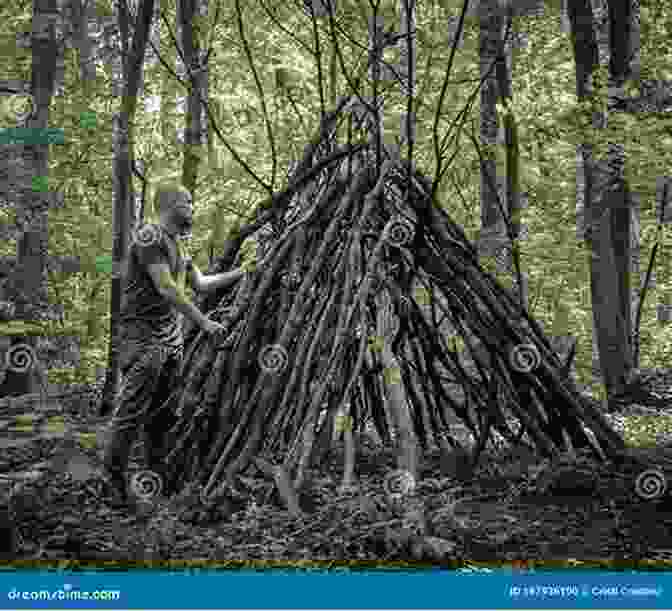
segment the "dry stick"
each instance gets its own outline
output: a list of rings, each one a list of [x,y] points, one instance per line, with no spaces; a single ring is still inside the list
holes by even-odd
[[[236,388],[243,366],[243,361],[247,358],[252,340],[256,337],[257,325],[262,311],[266,305],[267,294],[284,263],[294,243],[294,236],[292,235],[284,242],[277,256],[272,260],[270,265],[264,268],[257,288],[251,300],[251,309],[246,316],[246,327],[236,349],[235,357],[230,372],[230,388]]]
[[[239,384],[243,366],[243,361],[247,356],[249,349],[249,344],[252,338],[259,313],[265,302],[265,296],[278,270],[282,265],[287,254],[293,243],[291,239],[285,242],[282,249],[272,265],[265,268],[258,287],[252,300],[253,306],[252,312],[246,318],[246,327],[238,343],[233,362],[229,371],[229,378],[224,395],[227,399],[226,404],[221,407],[229,410],[228,398],[233,396],[235,390]],[[240,422],[226,446],[227,450],[222,450],[227,438],[222,435],[214,446],[206,462],[209,463],[223,451],[223,457],[227,457],[242,433],[243,427],[249,420],[251,408],[249,402],[245,409]],[[221,455],[218,461],[222,461]]]
[[[461,380],[463,388],[467,384],[469,389],[465,388],[465,392],[471,392],[473,395],[476,391],[476,385],[472,384],[471,379],[459,362],[459,358],[453,359],[449,352],[446,355],[446,351],[438,338],[442,336],[437,329],[430,330],[430,326],[420,311],[418,319],[426,331],[425,336],[432,344],[436,344],[436,347],[430,346],[430,353],[433,353],[448,370]],[[448,290],[444,287],[438,288],[444,296],[455,303],[460,305],[463,311],[468,312],[472,311],[474,307],[473,304],[467,305],[463,304],[458,295],[452,291]],[[477,361],[477,367],[481,376],[481,385],[486,380],[484,371],[480,367],[480,363]],[[433,300],[440,309],[445,313],[449,313],[439,300]],[[455,326],[459,326],[462,330],[464,335],[466,332],[462,323],[457,321],[451,316]],[[455,410],[459,416],[461,411]],[[454,360],[454,366],[449,362]],[[466,417],[466,411],[463,412]]]
[[[373,368],[371,355],[367,353],[365,356],[367,372],[363,374],[362,382],[365,393],[368,399],[370,413],[377,432],[385,446],[389,446],[392,442],[391,435],[385,416],[382,392],[379,383],[380,378],[378,374],[373,373]]]
[[[435,437],[434,432],[437,428],[432,420],[427,407],[423,401],[421,401],[416,389],[415,383],[412,378],[409,367],[405,360],[398,358],[403,382],[410,402],[413,408],[412,411],[413,420],[415,428],[415,432],[419,439],[422,451],[426,453],[429,443],[429,433],[431,432],[433,437]],[[426,430],[422,417],[426,413],[429,419],[430,430]]]
[[[449,404],[454,412],[465,424],[474,435],[477,434],[473,425],[469,419],[467,410],[456,403],[445,390],[439,379],[439,375],[435,367],[433,359],[425,361],[426,370],[425,368],[426,377],[423,383],[423,387],[427,381],[432,383],[432,389],[427,389],[427,394],[437,398],[437,408],[438,406],[438,398]],[[437,359],[446,366],[446,357],[442,348],[437,342],[435,334],[430,329],[421,313],[419,312],[412,318],[419,323],[412,327],[414,333],[415,341],[420,343],[424,350],[421,353],[433,355]],[[445,415],[445,408],[441,408],[440,413],[446,428],[448,427]],[[425,332],[424,334],[419,331],[422,326]]]
[[[326,309],[323,316],[311,347],[311,359],[306,361],[305,369],[303,373],[300,395],[301,398],[300,405],[304,405],[306,394],[306,386],[311,378],[310,374],[310,370],[313,366],[312,353],[327,335],[325,331],[327,326],[328,321],[333,312],[340,312],[339,308],[333,308],[336,298],[340,296],[340,285],[339,278],[344,274],[346,278],[346,287],[349,283],[347,279],[346,259],[342,257],[334,273],[336,279],[336,283],[332,284],[332,296]],[[295,422],[296,439],[300,438],[298,429],[303,427],[305,435],[312,435],[313,431],[303,426],[302,420],[311,408],[310,404],[305,411],[298,410],[295,412],[298,418]],[[316,422],[316,414],[311,414],[311,422]],[[334,285],[337,289],[333,290]]]
[[[331,295],[328,303],[324,311],[310,346],[310,358],[306,359],[301,378],[300,397],[299,409],[294,411],[295,415],[292,430],[292,435],[298,436],[298,429],[303,426],[302,421],[307,415],[310,408],[310,402],[308,398],[307,388],[308,384],[314,376],[310,374],[312,369],[319,367],[319,363],[318,359],[314,359],[315,352],[322,343],[325,342],[328,335],[328,330],[333,326],[329,323],[334,311],[338,311],[336,301],[339,296],[339,291],[332,288]],[[334,272],[337,279],[345,272],[342,265]]]
[[[301,369],[301,360],[306,353],[299,342],[296,349],[296,361],[289,382],[286,386],[284,396],[280,403],[280,407],[273,420],[272,430],[277,430],[280,434],[285,430],[285,426],[278,427],[278,422],[280,418],[291,414],[292,413],[284,414],[285,408],[292,396],[297,379]],[[323,207],[327,207],[345,186],[342,181],[326,191],[321,199],[324,203]],[[312,336],[310,328],[312,325],[308,324],[309,329],[304,329],[304,336],[308,341]],[[324,304],[317,308],[317,312],[313,307],[312,315],[314,320],[318,315]],[[310,253],[304,248],[302,253],[297,250],[297,254],[301,254],[305,258],[309,257]],[[289,315],[283,316],[280,327],[284,326]],[[308,258],[309,262],[315,258]],[[327,301],[326,296],[322,301]],[[317,206],[323,206],[319,202]],[[277,434],[273,441],[277,438]]]
[[[275,441],[288,427],[287,421],[292,418],[293,411],[286,408],[290,405],[294,405],[296,410],[300,408],[298,401],[305,396],[305,381],[309,378],[310,370],[314,365],[314,353],[321,340],[320,327],[325,323],[321,322],[315,324],[315,320],[321,316],[323,321],[328,317],[328,311],[336,295],[325,294],[321,298],[322,303],[312,309],[312,319],[306,326],[303,341],[298,344],[296,350],[296,358],[289,380],[286,385],[284,396],[280,403],[280,407],[270,425],[271,443]],[[303,382],[299,392],[293,392],[300,378]],[[308,349],[304,348],[306,342],[310,342]]]
[[[323,340],[337,293],[330,292],[322,298],[322,305],[318,308],[313,308],[311,313],[312,321],[320,317],[320,322],[304,330],[302,343],[297,346],[297,350],[303,359],[302,363],[298,361],[290,381],[292,391],[301,374],[301,389],[296,393],[296,399],[292,399],[287,389],[282,401],[283,405],[294,405],[291,409],[287,408],[282,427],[286,439],[291,440],[292,448],[288,454],[285,463],[287,469],[293,463],[296,451],[300,442],[300,434],[305,428],[304,419],[309,408],[307,386],[308,382],[312,379],[311,370],[318,366],[315,354]],[[305,345],[310,341],[310,345],[307,349]]]
[[[313,422],[316,411],[326,387],[333,375],[333,370],[340,364],[345,342],[339,340],[348,334],[342,330],[349,328],[353,310],[362,299],[362,293],[360,288],[359,298],[353,307],[349,307],[349,295],[344,302],[343,309],[347,310],[347,316],[341,316],[336,337],[336,341],[326,369],[324,379],[311,403],[309,413],[307,417],[309,422]],[[384,173],[390,167],[391,163],[387,161],[375,188],[365,197],[365,206],[360,218],[366,219],[371,212],[375,204],[375,198],[382,188]],[[382,242],[376,247],[371,268],[377,263],[382,252]],[[346,290],[349,290],[353,282],[346,282]],[[347,259],[341,258],[342,264],[345,265]],[[366,174],[365,169],[357,177]],[[303,453],[307,457],[310,453],[310,447],[307,453]],[[310,443],[312,447],[312,439],[308,439]],[[368,287],[366,280],[364,284]]]
[[[481,377],[480,385],[485,384],[488,379],[485,370],[487,365],[482,362],[481,356],[475,348],[470,335],[461,320],[456,319],[455,324],[461,331],[461,335],[472,356],[472,359]],[[470,420],[468,410],[465,408],[459,412],[456,412],[474,436],[475,440],[479,438],[480,434],[475,424]],[[436,351],[436,356],[442,363],[446,363],[446,356],[440,345]],[[427,340],[433,344],[437,343],[436,338],[431,334],[427,336]],[[478,391],[474,389],[471,394],[480,398]],[[462,380],[464,388],[464,382],[468,380],[470,385],[472,380],[468,377]],[[472,329],[473,321],[469,321],[469,327]],[[433,364],[429,370],[435,373]],[[423,324],[427,324],[423,317]]]
[[[516,404],[510,403],[509,408],[520,421],[529,435],[543,454],[552,457],[558,453],[553,449],[555,444],[537,425],[533,418],[521,407]],[[493,357],[500,365],[500,369],[507,382],[511,385],[511,381],[506,366],[502,364],[502,360],[498,353],[493,353]]]
[[[199,433],[197,437],[202,448],[209,447],[215,434],[226,435],[230,427],[221,428],[216,432],[210,429],[210,423],[220,414],[221,396],[221,381],[226,375],[229,368],[229,362],[231,354],[230,350],[219,350],[209,377],[205,384],[203,391],[203,397],[200,405],[193,415],[188,430],[184,433],[185,437],[194,438],[194,430],[199,427]],[[206,451],[199,454],[201,461],[205,457]]]
[[[257,399],[263,392],[262,386],[258,385],[255,393],[248,404],[257,408],[249,410],[254,413],[250,424],[251,432],[249,436],[243,438],[242,442],[243,446],[240,452],[233,461],[226,466],[224,473],[225,480],[232,483],[236,474],[245,470],[262,444],[263,424],[269,411],[273,407],[268,403],[257,403]],[[264,373],[262,377],[268,375]]]
[[[294,290],[294,278],[301,278],[301,271],[305,254],[307,238],[307,232],[305,226],[299,226],[295,231],[295,242],[291,258],[292,262],[289,267],[286,285],[281,287],[281,311],[278,315],[277,320],[276,327],[278,331],[283,327],[290,310],[290,303],[291,295]]]
[[[316,428],[316,441],[313,453],[309,459],[311,465],[320,466],[324,455],[330,446],[332,439],[332,435],[334,432],[334,417],[333,412],[323,410],[320,413]]]
[[[180,415],[177,426],[178,431],[185,423],[190,422],[198,397],[194,395],[199,394],[203,378],[207,376],[209,367],[207,367],[211,361],[215,351],[215,347],[211,341],[204,341],[194,352],[189,368],[185,370],[183,387],[181,388],[182,394],[180,402]]]
[[[301,516],[303,512],[301,511],[298,499],[295,490],[292,486],[287,473],[281,466],[276,466],[258,457],[253,460],[254,463],[264,474],[273,478],[279,493],[291,515],[295,517]]]
[[[334,340],[337,344],[348,337],[348,329],[344,327],[344,312],[350,302],[357,272],[356,259],[354,255],[355,246],[357,242],[358,233],[355,229],[349,247],[344,248],[351,254],[348,258],[341,256],[340,261],[335,273],[337,279],[345,275],[345,296],[339,306],[338,311],[340,315]],[[312,414],[306,427],[302,454],[298,463],[294,486],[300,486],[303,478],[303,473],[311,455],[315,436],[314,425],[316,421],[317,414]],[[350,377],[346,392],[342,396],[341,402],[348,401],[348,394],[354,378]],[[326,311],[320,327],[326,325],[326,320],[331,308]],[[334,298],[341,297],[341,292],[339,288],[334,293]],[[359,376],[359,370],[356,365],[354,375]],[[303,391],[308,378],[306,374],[304,380]],[[337,280],[336,287],[343,286]],[[340,409],[340,403],[333,411]],[[366,342],[364,334],[361,339]],[[361,369],[361,358],[358,365]],[[360,216],[356,212],[354,217]]]
[[[449,426],[445,418],[445,414],[444,410],[440,410],[437,402],[435,393],[431,392],[428,387],[429,383],[434,384],[434,380],[430,377],[428,381],[425,376],[421,376],[416,372],[426,372],[428,369],[427,360],[424,352],[417,347],[418,339],[409,339],[406,344],[410,349],[413,359],[416,364],[415,369],[416,373],[413,392],[417,394],[420,401],[424,403],[424,407],[429,415],[432,425],[435,442],[440,446],[442,450],[448,450],[445,445],[446,441],[444,435]],[[418,388],[415,387],[417,383]]]
[[[408,341],[405,331],[402,336],[401,324],[396,344],[397,348],[394,352],[401,371],[402,378],[413,408],[411,412],[416,432],[419,438],[423,452],[427,450],[429,439],[429,432],[434,437],[434,431],[439,429],[435,420],[435,415],[427,402],[423,394],[418,392],[418,360],[414,366],[409,364],[407,355]]]
[[[232,305],[228,311],[219,321],[227,329],[228,337],[227,342],[232,339],[236,342],[236,337],[239,339],[242,335],[242,331],[245,322],[242,318],[243,314],[247,311],[249,303],[252,297],[257,280],[256,274],[247,273],[244,276],[242,283],[239,287]],[[218,429],[222,430],[226,428],[226,424],[228,420],[234,404],[234,396],[238,389],[236,388],[228,388],[221,394],[220,409],[219,408],[220,415]]]
[[[301,285],[278,343],[283,346],[290,344],[299,329],[300,322],[303,318],[306,296],[325,260],[325,255],[335,236],[341,220],[346,214],[350,206],[352,197],[350,196],[343,199],[332,220],[317,254],[315,263],[309,270]],[[254,400],[261,394],[261,408],[265,409],[277,393],[280,383],[281,376],[276,376],[270,385],[262,390],[263,383],[268,375],[263,371],[248,405],[253,405]],[[214,485],[225,466],[227,456],[222,455],[215,466],[206,485],[206,489],[210,489]],[[354,182],[350,194],[357,193],[366,183],[367,176],[362,172]],[[315,398],[315,400],[321,399],[322,391]],[[237,465],[242,464],[237,460]]]
[[[356,456],[356,447],[352,427],[347,424],[343,430],[344,446],[344,463],[343,476],[341,484],[341,490],[347,490],[353,485]],[[341,410],[344,420],[340,422],[351,422],[351,404],[347,402],[346,409]]]
[[[466,405],[460,406],[454,402],[441,383],[433,361],[429,361],[425,364],[427,376],[431,382],[435,390],[434,395],[441,395],[446,402],[451,406],[454,412],[471,432],[475,439],[479,439],[479,433],[469,416],[469,412]],[[445,354],[441,345],[434,347],[437,340],[434,334],[429,333],[425,335],[419,334],[417,339],[425,344],[430,343],[420,354],[432,354],[441,362],[446,365]],[[450,442],[453,446],[457,446],[459,450],[464,450],[464,446],[451,436],[449,436]],[[445,416],[445,407],[440,412],[445,429],[450,429]],[[423,326],[427,327],[427,323],[422,316],[418,316],[418,319]],[[465,389],[465,404],[468,399],[470,390]],[[469,377],[465,377],[462,381],[464,388],[464,383],[468,381]]]
[[[186,359],[181,366],[181,370],[178,376],[182,383],[177,385],[171,395],[171,401],[179,397],[177,413],[182,414],[181,419],[182,422],[188,421],[190,415],[190,411],[193,407],[193,396],[199,379],[193,373],[203,373],[199,368],[207,359],[212,358],[213,346],[211,342],[201,340],[205,335],[198,334],[200,343],[195,343],[186,350]]]
[[[354,474],[356,446],[353,436],[352,426],[346,426],[343,432],[345,445],[344,471],[341,489],[346,489],[352,485]],[[367,338],[362,334],[359,347],[357,360],[354,369],[351,374],[343,395],[346,401],[351,397],[353,386],[359,378],[360,372],[364,363],[365,355],[367,347]],[[347,422],[350,417],[351,408],[342,411]],[[351,402],[345,404],[351,406]]]
[[[431,260],[431,253],[426,250],[422,254],[425,263],[424,267],[429,269],[431,273],[438,277],[445,276],[444,270]],[[493,309],[491,300],[484,298],[482,291],[478,291],[479,288],[484,288],[480,285],[480,279],[476,277],[468,285],[472,288],[485,304],[492,311]],[[481,326],[475,323],[480,319],[480,309],[476,305],[472,303],[471,313],[473,317],[470,322],[470,326]],[[487,339],[487,335],[482,331],[476,334],[483,339]],[[475,361],[479,370],[481,369],[479,360],[477,357]],[[467,343],[470,343],[467,335],[462,335]],[[507,319],[502,319],[505,321],[501,324],[505,325]]]
[[[294,439],[293,448],[297,450],[300,446],[301,428],[305,436],[310,434],[306,432],[311,428],[308,422],[306,413],[309,406],[309,394],[307,390],[308,384],[311,379],[311,370],[315,367],[316,361],[314,356],[325,334],[330,313],[336,299],[337,295],[334,291],[330,296],[316,329],[312,335],[306,334],[306,340],[311,339],[308,350],[301,353],[306,355],[302,370],[301,383],[295,404],[295,414],[301,413],[300,419],[294,422],[291,438]],[[294,457],[294,451],[287,454],[284,464],[286,469],[290,470]],[[298,366],[292,376],[297,377],[300,372]],[[305,403],[306,410],[301,409]]]
[[[220,350],[216,355],[214,364],[209,369],[209,375],[204,384],[202,401],[192,417],[192,422],[205,418],[209,418],[213,410],[217,408],[221,391],[221,379],[227,374],[229,357],[228,351]]]
[[[578,420],[586,424],[586,426],[592,430],[602,444],[607,445],[606,449],[610,456],[622,454],[626,447],[624,440],[611,426],[600,412],[588,406],[584,407],[575,395],[572,394],[563,383],[553,368],[547,368],[546,373],[552,380],[557,390],[557,396],[560,396],[566,403],[568,412],[573,413]]]

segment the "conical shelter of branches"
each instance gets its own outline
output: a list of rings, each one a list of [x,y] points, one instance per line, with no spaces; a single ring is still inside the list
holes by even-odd
[[[272,226],[272,234],[261,242],[256,268],[216,302],[199,304],[229,330],[221,346],[196,329],[187,334],[182,379],[166,406],[177,411],[179,421],[172,431],[168,462],[173,485],[199,481],[209,493],[252,466],[299,484],[317,445],[331,438],[335,423],[352,444],[352,431],[371,421],[383,440],[448,448],[459,445],[448,434],[449,411],[465,423],[477,441],[473,456],[474,462],[494,429],[513,442],[526,441],[547,457],[573,446],[590,446],[603,456],[622,451],[624,443],[598,412],[584,405],[540,328],[506,290],[478,265],[476,250],[446,212],[431,201],[431,183],[403,161],[384,152],[379,172],[373,151],[365,145],[338,145],[328,137],[336,122],[337,111],[325,117],[318,136],[307,149],[286,190],[261,207],[256,219],[226,243],[227,251],[212,271],[227,269],[246,236]],[[354,455],[352,449],[344,467],[346,480],[352,476]],[[270,457],[280,455],[285,463],[273,466]],[[457,351],[455,337],[465,345]]]

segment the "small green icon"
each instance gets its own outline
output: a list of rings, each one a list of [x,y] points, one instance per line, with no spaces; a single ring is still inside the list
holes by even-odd
[[[113,263],[113,258],[109,254],[104,256],[100,256],[96,257],[96,267],[97,271],[102,272],[112,273]]]
[[[32,178],[32,190],[36,192],[48,192],[48,176],[37,176]]]
[[[97,114],[93,111],[83,111],[80,116],[80,124],[81,128],[86,129],[95,129],[97,122]]]

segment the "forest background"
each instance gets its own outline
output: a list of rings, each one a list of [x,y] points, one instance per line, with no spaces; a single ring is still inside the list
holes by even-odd
[[[122,61],[132,46],[137,13],[143,7],[131,2],[128,19],[119,19],[118,6],[101,0],[84,4],[77,0],[63,5],[78,7],[80,23],[88,21],[88,47],[67,44],[58,67],[48,125],[64,130],[64,142],[48,147],[48,190],[61,196],[64,205],[48,210],[48,253],[54,257],[78,257],[82,267],[78,274],[51,269],[48,275],[49,301],[62,307],[51,331],[76,337],[79,344],[79,367],[51,367],[48,381],[61,384],[94,380],[108,364],[112,302],[112,261],[116,192],[113,157],[115,121],[125,114],[131,118],[133,173],[128,224],[152,218],[153,187],[164,179],[180,179],[194,192],[194,235],[187,248],[200,268],[204,270],[264,197],[285,187],[288,173],[317,127],[321,112],[332,109],[340,96],[352,94],[342,72],[366,75],[368,28],[374,7],[358,0],[339,0],[333,25],[325,18],[312,19],[301,2],[193,2],[188,38],[207,54],[207,108],[199,119],[211,121],[200,144],[186,127],[194,124],[194,108],[175,43],[186,39],[173,1],[156,3],[137,96],[122,96],[134,68]],[[543,12],[515,18],[516,39],[511,66],[512,100],[518,127],[520,188],[526,202],[521,220],[527,230],[520,244],[520,264],[528,279],[528,310],[552,337],[577,337],[576,379],[598,396],[602,392],[594,337],[589,266],[590,250],[577,233],[582,214],[577,208],[577,146],[586,136],[576,93],[576,69],[571,38],[561,3],[548,2]],[[445,139],[437,200],[474,241],[483,226],[481,160],[479,152],[479,24],[477,9],[469,11],[456,55],[450,53],[463,3],[453,0],[418,2],[416,17],[415,165],[430,178],[437,170],[434,129]],[[639,242],[642,268],[632,286],[640,287],[654,243],[659,243],[654,277],[641,317],[639,367],[665,366],[670,352],[670,327],[663,312],[670,305],[669,232],[666,222],[658,232],[656,198],[672,156],[672,125],[668,117],[650,113],[626,114],[613,128],[626,153],[625,177],[640,206],[631,239]],[[672,11],[661,2],[641,2],[641,79],[672,82],[669,38]],[[23,34],[32,32],[33,3],[19,0],[1,8],[2,79],[30,82],[33,58],[30,46],[16,44]],[[397,137],[407,100],[398,84],[383,82],[385,140],[393,143]],[[399,23],[398,2],[381,2],[375,11],[388,29]],[[18,105],[15,96],[2,96],[1,128],[13,126]],[[498,171],[504,168],[506,151],[500,111],[498,146],[494,147]],[[249,236],[236,263],[246,265],[255,259],[256,242]],[[0,257],[16,257],[17,241],[6,236],[0,243]],[[12,224],[12,202],[3,202],[1,221]],[[384,61],[399,61],[397,49],[385,48]],[[332,26],[337,34],[339,54],[333,45]],[[510,283],[510,275],[497,274],[503,283]]]

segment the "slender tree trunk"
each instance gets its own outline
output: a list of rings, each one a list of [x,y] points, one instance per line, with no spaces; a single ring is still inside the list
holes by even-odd
[[[190,87],[186,103],[184,157],[182,182],[192,194],[196,206],[195,195],[199,166],[204,153],[203,146],[207,137],[207,122],[202,101],[207,102],[208,76],[203,51],[204,26],[208,8],[207,0],[179,0],[178,17],[180,21],[180,39],[187,69],[187,76]]]
[[[93,3],[89,0],[72,0],[71,7],[72,5],[73,26],[75,34],[76,43],[78,48],[80,79],[84,92],[84,100],[89,99],[95,79],[96,73],[95,62],[95,50],[93,42],[88,33],[88,26],[92,18]]]
[[[111,310],[109,363],[104,392],[104,398],[100,408],[101,414],[107,414],[113,409],[120,382],[119,343],[120,315],[124,278],[123,269],[129,245],[129,218],[131,167],[133,156],[133,123],[142,75],[142,69],[149,32],[154,11],[154,0],[142,0],[137,12],[137,18],[134,30],[132,47],[128,53],[124,55],[124,79],[120,112],[115,116],[114,127],[114,169],[113,254],[113,274],[111,290]],[[118,0],[117,7],[122,41],[127,40],[128,20],[125,0]]]
[[[492,63],[495,61],[501,45],[502,26],[503,20],[498,10],[498,0],[481,0],[479,6],[479,42],[480,78],[485,79],[481,89],[480,112],[480,134],[484,152],[481,168],[481,235],[488,236],[503,219],[497,201],[498,196],[497,189],[498,185],[495,148],[497,142],[498,122],[496,107],[498,88],[496,71],[491,69]]]
[[[631,205],[632,199],[624,177],[625,151],[621,144],[610,143],[606,156],[592,167],[595,196],[590,213],[591,219],[591,285],[594,323],[597,333],[600,366],[607,395],[609,400],[620,392],[629,379],[633,364],[633,347],[631,275],[633,264],[631,248],[633,227]],[[622,90],[626,78],[634,72],[630,66],[635,53],[636,42],[631,34],[632,10],[631,1],[605,4],[595,0],[597,38],[600,63],[609,63],[608,100],[607,108],[613,106],[614,93]],[[599,128],[605,127],[608,119],[597,99],[599,92],[595,91],[593,100]]]
[[[615,269],[616,263],[612,239],[612,216],[608,208],[614,201],[606,189],[605,173],[599,171],[599,166],[593,159],[593,146],[587,142],[579,146],[577,157],[580,162],[577,168],[577,223],[581,224],[581,218],[585,212],[586,231],[582,232],[588,246],[594,331],[594,336],[597,340],[601,374],[608,394],[619,385],[624,371],[624,363],[626,356],[624,349],[625,330],[620,299],[619,280]],[[598,38],[595,33],[593,8],[589,0],[568,0],[568,15],[572,28],[571,32],[575,58],[578,101],[593,100],[593,126],[598,128],[604,119],[598,104],[593,78],[595,69],[599,66]]]
[[[16,306],[15,319],[33,321],[43,318],[48,306],[48,296],[46,279],[48,239],[47,226],[47,216],[41,194],[32,190],[32,185],[20,184],[18,192],[17,216],[25,222],[26,229],[17,240],[17,264],[12,274],[11,295]],[[31,93],[34,101],[34,114],[28,119],[26,127],[34,129],[46,129],[49,123],[50,106],[55,88],[60,49],[56,41],[55,25],[59,14],[56,0],[33,0],[33,8]],[[0,386],[0,396],[14,396],[38,392],[46,380],[37,363],[32,358],[33,366],[24,371],[10,368]],[[29,167],[29,175],[35,178],[48,177],[48,165],[49,147],[45,143],[22,147],[23,160]],[[13,337],[11,344],[18,365],[22,359],[19,355],[27,356],[27,352],[37,347],[36,337]],[[26,348],[16,348],[21,343]]]

